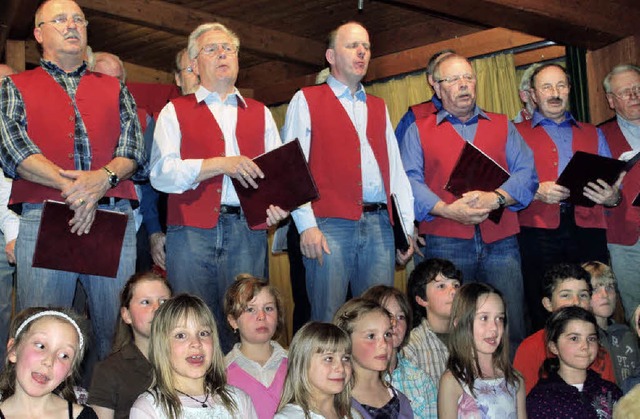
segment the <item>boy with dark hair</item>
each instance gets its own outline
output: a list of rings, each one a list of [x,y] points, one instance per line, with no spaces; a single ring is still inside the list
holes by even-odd
[[[590,273],[592,290],[591,309],[597,321],[600,344],[610,353],[613,364],[616,382],[620,387],[628,377],[632,375],[639,363],[638,354],[638,342],[636,334],[625,324],[616,323],[612,317],[616,308],[617,296],[617,282],[610,267],[602,262],[592,261],[582,264],[583,268]]]
[[[413,315],[413,324],[408,343],[403,349],[404,356],[410,361],[427,372],[435,383],[439,383],[441,376],[446,369],[446,364],[449,354],[447,347],[451,309],[454,296],[462,281],[462,274],[452,262],[443,259],[431,258],[419,263],[409,277],[407,289],[407,295],[412,307]]]
[[[542,305],[550,313],[560,308],[568,306],[579,306],[590,311],[591,289],[590,276],[588,272],[577,264],[558,264],[551,267],[544,275]],[[528,337],[523,341],[516,352],[514,366],[524,377],[527,395],[538,381],[540,368],[547,357],[554,356],[545,349],[545,341],[544,328]],[[611,359],[608,352],[601,346],[598,355],[590,368],[600,374],[602,378],[615,383],[615,378]]]

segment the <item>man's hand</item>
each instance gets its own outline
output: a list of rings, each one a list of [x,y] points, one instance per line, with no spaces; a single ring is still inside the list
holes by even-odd
[[[89,171],[67,170],[61,170],[59,175],[72,181],[71,185],[62,190],[61,194],[67,204],[75,213],[69,224],[71,227],[71,232],[80,235],[89,233],[92,224],[95,219],[95,212],[97,208],[97,203],[105,194],[110,187],[107,173],[101,169]]]
[[[150,249],[150,253],[155,264],[164,270],[166,270],[166,253],[165,249],[166,235],[162,232],[157,232],[149,235]]]
[[[535,195],[535,199],[543,202],[549,204],[557,204],[561,201],[567,199],[570,195],[569,189],[563,186],[559,185],[552,181],[547,181],[545,182],[541,182]]]
[[[498,196],[495,192],[489,191],[471,191],[463,194],[463,198],[470,195],[478,198],[473,200],[468,204],[473,208],[480,209],[488,209],[492,211],[499,208]]]
[[[413,236],[411,239],[413,243],[412,244],[415,253],[424,258],[424,254],[421,252],[420,247],[425,247],[426,245],[426,239],[418,234],[416,234],[414,238]]]
[[[398,249],[396,251],[396,263],[402,266],[404,266],[412,256],[413,254],[415,249],[414,240],[411,236],[412,235],[408,235],[407,238],[409,245],[409,249],[408,247],[407,251],[403,252]]]
[[[223,167],[223,173],[236,179],[240,182],[243,187],[247,188],[250,186],[257,190],[258,186],[254,179],[259,177],[264,179],[264,174],[258,166],[250,159],[245,156],[232,156],[224,158]]]
[[[434,215],[442,216],[449,219],[459,222],[466,225],[475,225],[480,223],[486,219],[491,211],[491,209],[485,208],[477,208],[474,206],[478,205],[480,197],[478,193],[469,193],[450,204],[446,204],[441,201],[434,207]]]
[[[303,231],[300,238],[300,245],[302,254],[306,257],[312,259],[318,259],[319,264],[322,265],[323,261],[323,253],[331,254],[328,244],[325,237],[318,227],[312,227]]]
[[[14,239],[6,243],[5,250],[6,255],[8,263],[11,264],[16,265],[15,250],[16,239]]]
[[[596,183],[592,182],[588,183],[583,190],[583,195],[585,196],[597,204],[608,206],[614,206],[620,201],[620,185],[626,173],[627,172],[622,172],[613,186],[611,186],[601,179],[597,179]]]
[[[267,214],[266,222],[268,227],[276,225],[282,220],[289,216],[289,212],[282,209],[278,206],[270,205],[266,212]]]

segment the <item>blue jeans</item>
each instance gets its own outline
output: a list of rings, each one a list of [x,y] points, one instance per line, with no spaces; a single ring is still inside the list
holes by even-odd
[[[8,337],[12,311],[12,300],[13,282],[15,270],[15,266],[9,265],[4,248],[6,244],[4,234],[0,231],[0,312],[0,359],[4,361],[6,354],[6,345]]]
[[[130,204],[126,199],[111,205],[101,205],[99,209],[106,209],[127,214],[128,220],[116,278],[98,276],[32,267],[32,261],[42,213],[42,204],[23,204],[19,233],[16,245],[18,301],[19,309],[37,306],[54,307],[71,307],[76,287],[76,281],[80,280],[87,294],[92,325],[96,340],[96,345],[100,359],[104,358],[110,353],[114,331],[119,316],[120,292],[129,277],[135,273],[136,244],[135,225]]]
[[[426,235],[426,248],[421,249],[426,258],[440,258],[450,260],[463,273],[463,282],[481,282],[489,284],[496,288],[502,293],[507,310],[507,314],[511,347],[510,351],[513,355],[517,347],[526,335],[524,316],[524,303],[523,284],[520,255],[517,239],[513,236],[488,244],[483,242],[478,227],[473,238],[469,239],[452,238],[430,235]],[[416,260],[416,264],[420,261]]]
[[[394,286],[395,249],[392,229],[386,209],[381,211],[363,213],[362,217],[357,221],[334,218],[317,218],[318,227],[326,238],[331,254],[324,254],[322,266],[317,259],[304,258],[308,294],[311,305],[311,319],[319,321],[330,322],[337,310],[345,301],[349,284],[354,297],[360,296],[369,287],[380,284]]]
[[[172,225],[167,227],[166,246],[167,275],[175,293],[187,292],[201,297],[210,308],[216,318],[222,348],[225,354],[231,349],[234,339],[223,311],[223,304],[225,292],[239,273],[247,273],[259,277],[266,277],[266,258],[267,242],[266,231],[249,229],[244,215],[220,214],[217,226],[211,229]]]
[[[640,277],[638,274],[638,268],[640,260],[640,240],[630,246],[614,244],[609,244],[608,247],[611,258],[611,267],[616,277],[619,294],[623,304],[626,318],[628,322],[632,322],[632,317],[635,310],[640,304]]]

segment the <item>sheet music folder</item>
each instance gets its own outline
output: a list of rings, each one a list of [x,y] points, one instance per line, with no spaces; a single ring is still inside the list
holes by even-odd
[[[396,249],[405,252],[409,249],[409,244],[406,231],[404,227],[404,224],[398,204],[397,199],[395,194],[391,194],[392,212],[393,221],[393,225],[394,241]]]
[[[508,171],[501,166],[494,160],[470,142],[465,142],[465,145],[457,161],[446,185],[445,189],[460,198],[464,193],[475,190],[484,191],[493,191],[498,188],[511,177]],[[500,221],[504,208],[500,208],[491,212],[488,218],[496,224]]]
[[[95,219],[89,233],[79,236],[70,232],[69,222],[73,217],[74,213],[65,203],[48,200],[44,203],[32,266],[36,267],[110,277],[116,277],[127,223],[127,215],[119,212],[104,210],[97,210]]]
[[[257,190],[251,187],[246,188],[241,185],[238,180],[231,178],[240,201],[241,206],[250,227],[256,227],[265,223],[266,217],[266,211],[271,203],[287,211],[291,211],[301,205],[319,198],[318,190],[298,140],[297,139],[257,157],[253,160],[266,176],[262,179],[258,178],[254,179],[258,186]]]
[[[556,183],[569,189],[571,194],[565,201],[577,206],[592,207],[596,204],[583,195],[583,190],[587,183],[591,182],[595,183],[597,179],[601,179],[610,185],[613,185],[622,171],[629,169],[629,162],[601,156],[595,154],[577,151],[573,156],[558,178]]]

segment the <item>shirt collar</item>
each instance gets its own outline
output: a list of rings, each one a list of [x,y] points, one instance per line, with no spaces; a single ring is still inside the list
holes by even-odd
[[[557,123],[541,114],[537,109],[533,115],[531,120],[532,128],[534,128],[538,125],[542,124],[543,125],[549,125],[553,124],[557,126],[566,125],[571,125],[579,127],[578,123],[569,111],[565,112],[565,120],[559,123]]]
[[[362,84],[363,83],[359,83],[358,88],[353,96],[348,87],[344,84],[331,75],[327,78],[327,83],[334,93],[336,97],[340,98],[343,97],[355,97],[355,99],[360,100],[366,102],[366,93]]]
[[[273,349],[273,351],[270,357],[261,368],[266,368],[276,363],[279,364],[281,359],[287,357],[287,351],[277,342],[272,340],[270,343]],[[241,352],[240,347],[240,343],[235,343],[231,351],[225,356],[225,363],[227,367],[240,358],[244,359],[245,361],[254,363],[259,366],[259,364],[249,359]]]
[[[481,109],[476,105],[475,105],[472,117],[467,121],[463,123],[463,122],[453,115],[449,113],[446,109],[442,108],[437,112],[436,121],[437,126],[446,119],[453,123],[459,123],[464,125],[468,125],[476,123],[479,118],[490,120],[489,116]]]
[[[56,74],[54,73],[72,76],[82,76],[87,69],[87,63],[83,61],[81,65],[73,71],[68,73],[59,67],[58,65],[51,61],[46,60],[41,58],[40,62],[42,67],[50,74]]]
[[[635,132],[636,131],[640,130],[640,126],[634,124],[627,120],[619,114],[616,115],[617,121],[618,123],[621,128],[626,128]]]
[[[198,103],[205,101],[206,104],[210,104],[215,102],[222,103],[220,95],[216,92],[212,92],[200,85],[195,93],[196,99]],[[247,104],[245,100],[240,93],[238,89],[234,87],[233,91],[226,96],[225,103],[234,105],[238,104],[244,108],[246,108]]]

